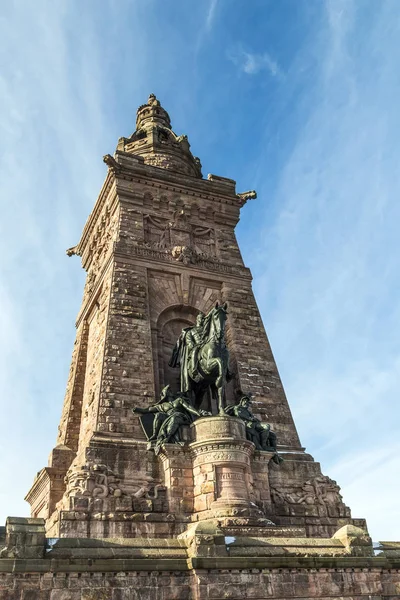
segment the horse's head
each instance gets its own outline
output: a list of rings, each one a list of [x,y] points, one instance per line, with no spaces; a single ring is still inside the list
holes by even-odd
[[[214,309],[215,310],[224,311],[226,315],[227,313],[227,308],[228,306],[226,301],[223,305],[218,304],[220,303],[218,302],[216,302]]]
[[[227,319],[227,302],[222,305],[217,302],[214,307],[210,312],[210,331],[211,335],[215,335],[218,339],[222,339],[224,335],[226,319]]]

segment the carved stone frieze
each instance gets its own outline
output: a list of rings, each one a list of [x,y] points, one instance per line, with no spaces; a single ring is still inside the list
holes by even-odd
[[[227,451],[223,449],[217,452],[210,452],[204,451],[201,455],[201,462],[207,462],[211,463],[222,462],[245,462],[247,465],[247,457],[244,453],[237,451]],[[200,461],[195,459],[194,462],[194,466]]]
[[[235,266],[225,263],[213,257],[191,253],[191,260],[187,263],[188,265],[195,264],[196,268],[204,269],[237,276],[249,278],[250,276],[249,270],[245,267]],[[163,262],[175,263],[178,262],[183,262],[174,257],[172,253],[172,248],[169,250],[161,250],[158,248],[154,247],[149,243],[143,243],[143,244],[132,245],[129,252],[135,256],[152,259]]]
[[[159,490],[165,487],[158,483],[150,476],[144,473],[138,472],[135,477],[131,479],[126,477],[122,479],[105,465],[101,464],[96,464],[92,465],[84,465],[78,469],[70,469],[67,474],[66,478],[67,488],[67,496],[99,498],[129,496],[133,498],[144,498],[152,500],[157,498]]]
[[[271,487],[271,494],[275,503],[303,504],[308,506],[316,505],[325,506],[338,504],[343,505],[343,501],[340,492],[340,488],[335,481],[326,476],[322,475],[306,481],[299,490],[291,492],[280,490],[275,487]]]

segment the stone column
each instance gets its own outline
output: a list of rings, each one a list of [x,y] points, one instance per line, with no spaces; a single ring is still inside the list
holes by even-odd
[[[198,520],[218,518],[229,519],[233,517],[243,517],[249,521],[257,521],[265,517],[252,501],[252,490],[253,484],[250,463],[250,459],[254,451],[254,444],[246,439],[245,426],[241,420],[230,416],[216,416],[197,419],[192,425],[194,441],[190,445],[193,463],[194,485],[194,511]]]

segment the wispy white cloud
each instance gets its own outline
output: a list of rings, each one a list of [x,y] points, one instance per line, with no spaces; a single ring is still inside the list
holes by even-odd
[[[206,18],[206,30],[209,32],[212,28],[215,17],[216,12],[218,3],[218,0],[210,0],[210,2]]]
[[[266,71],[273,77],[283,78],[284,74],[277,61],[267,52],[259,54],[258,53],[250,52],[239,46],[239,47],[229,52],[228,57],[240,70],[248,75],[255,75],[262,71]]]
[[[215,23],[219,0],[210,0],[207,4],[207,8],[204,19],[204,11],[202,17],[203,21],[200,21],[200,25],[197,32],[194,54],[197,62],[200,53],[206,44],[206,40],[209,40],[211,34]]]
[[[282,73],[276,61],[272,59],[268,53],[261,54],[263,55],[249,53],[245,52],[243,55],[243,61],[242,68],[244,72],[251,75],[256,74],[261,70],[265,69],[270,72],[271,76],[281,76]]]

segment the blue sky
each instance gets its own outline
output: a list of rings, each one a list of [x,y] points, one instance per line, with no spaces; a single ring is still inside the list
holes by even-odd
[[[0,523],[9,515],[27,515],[28,508],[23,498],[55,442],[75,332],[74,321],[81,302],[84,274],[77,258],[67,258],[64,250],[76,243],[107,171],[101,157],[114,151],[118,138],[134,132],[136,108],[154,91],[171,116],[175,132],[188,134],[194,154],[201,158],[205,175],[210,172],[236,179],[238,191],[256,188],[259,197],[245,206],[237,232],[244,258],[254,275],[254,288],[303,445],[321,462],[324,473],[337,480],[354,517],[366,517],[374,540],[399,539],[399,374],[400,171],[399,167],[400,9],[398,0],[151,0],[19,1],[3,3],[0,14],[0,98],[2,209],[0,224],[0,457]]]

